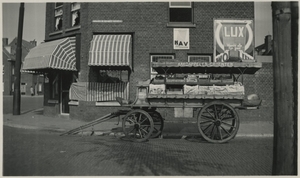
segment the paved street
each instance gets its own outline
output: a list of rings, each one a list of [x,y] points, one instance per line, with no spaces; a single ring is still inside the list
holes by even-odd
[[[21,102],[20,109],[21,113],[22,113],[35,110],[43,107],[43,96],[28,96],[22,95],[21,98]],[[3,96],[3,114],[7,114],[12,113],[13,109],[13,96]]]
[[[3,155],[4,165],[4,176],[101,176],[110,175],[117,176],[170,175],[193,176],[216,175],[271,175],[272,159],[272,138],[261,138],[239,137],[226,144],[211,144],[203,141],[199,138],[175,139],[168,138],[160,139],[153,139],[148,142],[142,143],[136,143],[112,136],[59,136],[59,133],[46,131],[18,129],[4,126],[4,133]]]

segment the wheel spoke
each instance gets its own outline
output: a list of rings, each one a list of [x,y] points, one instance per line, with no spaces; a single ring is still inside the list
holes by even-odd
[[[134,130],[136,129],[133,127],[134,128],[127,133],[130,133]]]
[[[219,133],[221,141],[222,139],[223,141],[223,138],[220,127],[218,125],[217,129]]]
[[[214,134],[215,126],[214,124],[213,127],[211,131],[211,135],[210,133],[212,140],[214,138],[215,132]],[[212,134],[213,134],[213,135],[212,136]]]
[[[144,120],[139,122],[141,124],[147,120],[147,118],[144,118]]]
[[[230,112],[230,109],[229,108],[225,108],[225,111],[223,111],[221,116],[226,115],[228,115],[228,112]],[[232,114],[231,112],[230,114]]]
[[[135,121],[130,118],[128,118],[126,119],[132,122],[133,123],[137,123]]]
[[[200,117],[204,119],[215,120],[214,118],[208,116],[203,115]]]
[[[218,115],[216,105],[214,105],[214,110],[215,118],[218,119]]]
[[[205,109],[207,112],[208,113],[215,119],[215,117],[206,109]]]
[[[230,137],[231,135],[224,127],[220,126],[222,130],[226,132]]]
[[[202,121],[204,122],[200,122],[200,124],[213,123],[212,121]]]
[[[149,127],[152,125],[141,125],[139,126],[143,126],[146,127],[144,126]]]
[[[232,128],[236,128],[236,127],[225,122],[223,122],[221,123]]]
[[[141,133],[141,129],[139,129],[139,133],[141,138],[143,138],[143,134]]]
[[[136,129],[134,129],[134,138],[136,138],[137,134],[136,133]]]
[[[225,120],[231,119],[235,119],[235,117],[233,116],[229,116],[231,117],[226,117],[222,119],[222,121]]]
[[[206,130],[211,126],[214,124],[212,124],[208,125],[204,130],[203,128],[203,133],[206,134]]]
[[[142,128],[140,130],[144,132],[144,134],[145,132],[147,136],[148,132]]]

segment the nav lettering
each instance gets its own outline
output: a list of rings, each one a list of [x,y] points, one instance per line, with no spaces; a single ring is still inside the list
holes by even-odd
[[[184,45],[185,46],[189,45],[188,44],[188,42],[186,42],[175,40],[175,45],[182,46]]]
[[[235,26],[237,27],[224,27],[224,36],[227,37],[244,37],[243,31],[244,29],[244,27],[239,27]]]

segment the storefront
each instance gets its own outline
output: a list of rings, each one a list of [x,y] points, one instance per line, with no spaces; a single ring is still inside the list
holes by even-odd
[[[45,86],[48,92],[44,94],[47,95],[49,99],[44,101],[44,105],[52,104],[56,105],[59,109],[59,114],[69,114],[69,90],[71,85],[76,79],[77,72],[76,65],[76,55],[75,51],[76,47],[76,41],[75,37],[69,37],[61,39],[43,43],[32,49],[26,57],[23,64],[22,71],[25,72],[30,72],[41,73],[45,76],[44,81]]]
[[[162,59],[167,62],[221,62],[227,60],[226,55],[233,56],[247,60],[253,60],[252,52],[253,42],[248,40],[253,38],[249,32],[249,26],[253,31],[254,7],[254,2],[125,2],[97,2],[93,3],[47,3],[46,14],[45,43],[40,45],[28,55],[23,66],[24,70],[39,72],[45,74],[45,88],[44,115],[58,115],[68,113],[71,119],[76,119],[90,121],[121,108],[115,97],[120,97],[130,102],[134,100],[137,92],[137,82],[153,79],[157,73],[152,67],[152,63]],[[168,109],[161,112],[164,118],[174,117],[174,109]],[[254,85],[244,92],[249,93],[258,93]],[[241,37],[236,41],[232,40],[234,36]],[[230,43],[229,45],[218,42]]]

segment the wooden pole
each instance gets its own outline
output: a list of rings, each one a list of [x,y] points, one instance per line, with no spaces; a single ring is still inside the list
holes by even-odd
[[[295,158],[297,149],[295,143],[296,132],[295,131],[295,110],[294,89],[293,64],[292,53],[291,16],[291,2],[272,2],[273,26],[274,43],[273,44],[273,57],[274,99],[274,139],[273,162],[273,169],[272,171],[273,175],[296,175],[296,167]]]
[[[22,59],[22,42],[23,30],[24,12],[24,3],[22,3],[20,4],[19,17],[18,32],[17,45],[16,54],[15,71],[14,86],[13,105],[13,115],[20,115],[20,104],[21,100],[20,81],[21,76],[20,72]]]
[[[293,72],[294,92],[294,135],[295,137],[294,142],[295,148],[294,153],[295,151],[294,161],[295,165],[294,167],[294,171],[297,175],[298,173],[298,169],[297,171],[298,165],[297,161],[298,155],[297,151],[298,149],[298,133],[297,129],[298,125],[298,54],[299,26],[299,2],[297,1],[292,1],[291,4],[291,18],[292,42],[292,55],[293,61],[292,59],[293,67]]]

